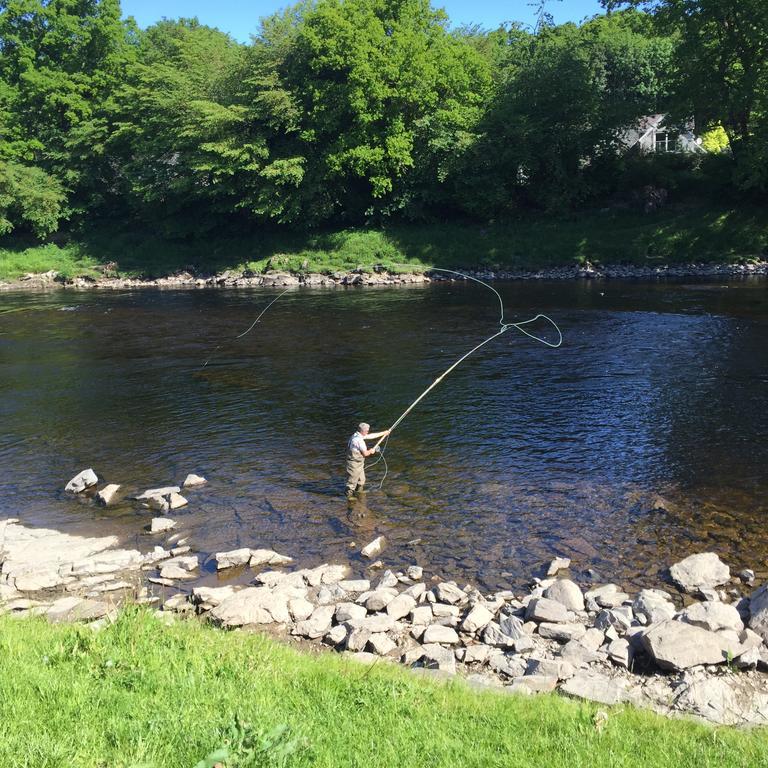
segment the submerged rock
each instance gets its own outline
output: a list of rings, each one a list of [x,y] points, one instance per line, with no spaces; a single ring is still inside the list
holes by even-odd
[[[166,532],[175,528],[176,526],[176,521],[163,517],[152,518],[150,526],[150,533],[154,534]]]
[[[80,472],[68,482],[65,488],[66,491],[74,493],[79,493],[90,487],[96,485],[98,481],[97,475],[91,467]]]
[[[216,561],[217,570],[247,565],[250,561],[252,552],[250,548],[241,548],[234,550],[214,553],[214,557]]]
[[[206,478],[192,473],[187,475],[182,484],[182,487],[186,488],[191,487],[197,487],[206,484],[207,482]]]
[[[149,489],[134,497],[138,501],[147,501],[153,498],[168,496],[171,493],[177,493],[180,491],[180,487],[176,486],[165,487]]]
[[[96,498],[98,502],[104,506],[106,506],[112,503],[116,500],[117,494],[121,486],[118,484],[108,484],[97,493]]]
[[[365,557],[371,559],[378,556],[383,550],[386,543],[386,540],[384,536],[379,536],[368,544],[361,550],[361,554]]]

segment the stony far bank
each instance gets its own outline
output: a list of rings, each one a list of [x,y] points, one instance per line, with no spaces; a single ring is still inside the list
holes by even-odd
[[[745,570],[734,576],[714,552],[696,553],[669,567],[669,584],[631,594],[612,582],[585,589],[569,576],[570,560],[558,557],[532,578],[527,592],[504,590],[490,594],[432,575],[427,577],[417,563],[400,572],[386,567],[386,540],[380,536],[361,550],[364,574],[344,562],[294,570],[291,557],[266,548],[247,547],[203,557],[183,533],[183,508],[205,478],[190,474],[181,486],[150,489],[136,497],[136,504],[147,509],[146,534],[163,540],[144,552],[120,547],[114,537],[90,538],[26,526],[15,518],[0,521],[0,611],[18,616],[43,615],[53,622],[84,621],[96,630],[109,623],[124,603],[143,603],[171,622],[176,616],[198,617],[224,629],[243,628],[260,630],[337,650],[366,663],[388,662],[464,678],[471,684],[520,695],[555,692],[608,705],[628,703],[667,715],[688,715],[716,724],[759,725],[768,722],[768,585],[756,585],[753,571]],[[249,585],[189,586],[212,564],[221,573],[236,568],[249,577]],[[87,469],[67,484],[70,494],[95,493],[98,477]],[[119,485],[104,486],[93,499],[109,504],[119,495]],[[149,520],[153,510],[163,513]]]
[[[0,282],[0,291],[54,289],[52,288],[119,290],[145,288],[173,288],[322,287],[384,286],[420,284],[458,279],[426,269],[422,272],[390,272],[383,267],[326,273],[307,273],[269,270],[263,273],[232,270],[213,275],[200,275],[185,271],[163,277],[148,279],[132,277],[67,277],[53,270],[42,273],[29,273],[17,280]],[[539,269],[495,270],[455,267],[458,271],[483,280],[529,281],[534,280],[615,279],[636,280],[702,278],[737,278],[768,275],[768,261],[753,261],[749,263],[698,264],[694,263],[657,266],[644,266],[621,264],[594,265],[590,263]]]

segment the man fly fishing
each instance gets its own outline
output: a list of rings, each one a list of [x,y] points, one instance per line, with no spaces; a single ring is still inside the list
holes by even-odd
[[[374,440],[389,435],[389,430],[371,433],[369,424],[363,422],[358,425],[357,430],[348,441],[346,457],[346,498],[353,499],[356,492],[365,492],[365,458],[379,452],[378,446],[369,449],[366,444],[366,440]]]

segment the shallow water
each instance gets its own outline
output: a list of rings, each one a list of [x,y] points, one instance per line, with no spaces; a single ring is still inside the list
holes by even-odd
[[[210,478],[206,488],[189,492],[190,505],[174,514],[196,549],[206,553],[243,546],[272,547],[306,564],[348,557],[362,568],[357,549],[380,532],[391,540],[383,558],[389,566],[418,562],[429,571],[490,587],[521,584],[552,555],[570,556],[577,575],[592,567],[604,578],[635,584],[658,583],[660,569],[682,556],[706,549],[717,551],[730,564],[766,572],[768,491],[768,283],[757,280],[723,284],[545,282],[498,284],[512,320],[547,311],[563,327],[564,346],[553,351],[511,332],[484,348],[436,388],[394,433],[387,449],[388,475],[380,491],[383,463],[369,470],[368,499],[349,508],[342,496],[345,440],[361,418],[383,429],[447,366],[498,326],[493,294],[477,285],[441,284],[425,287],[291,292],[278,301],[249,335],[233,342],[275,294],[260,290],[0,293],[0,512],[34,524],[116,531],[146,551],[154,542],[139,532],[152,515],[129,501],[104,511],[87,499],[71,499],[60,490],[71,476],[87,466],[129,491],[178,482],[191,470]],[[667,511],[652,511],[656,494],[667,500]],[[223,343],[207,367],[201,365]]]

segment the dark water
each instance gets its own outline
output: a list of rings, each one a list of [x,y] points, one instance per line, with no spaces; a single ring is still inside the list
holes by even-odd
[[[191,470],[209,477],[209,486],[189,493],[190,505],[174,514],[196,549],[205,553],[242,546],[269,547],[296,556],[301,565],[349,557],[380,532],[392,541],[384,556],[388,566],[417,562],[430,571],[491,587],[521,583],[553,554],[570,556],[577,573],[593,567],[604,577],[638,584],[656,582],[660,568],[694,551],[715,550],[731,565],[768,570],[768,291],[765,281],[718,284],[549,283],[499,285],[511,318],[546,310],[561,324],[566,342],[554,351],[510,332],[476,355],[443,382],[395,432],[387,452],[390,473],[379,492],[382,464],[370,470],[368,500],[350,510],[342,496],[344,442],[361,418],[383,429],[454,359],[493,331],[497,318],[493,297],[481,287],[444,285],[406,289],[299,291],[284,296],[247,337],[223,346],[205,369],[200,366],[216,346],[246,328],[274,293],[256,291],[78,292],[0,294],[0,512],[31,523],[117,532],[146,551],[155,542],[139,532],[152,515],[128,502],[106,511],[60,491],[69,478],[87,465],[128,491],[178,482]],[[657,493],[668,501],[667,512],[651,510]]]

